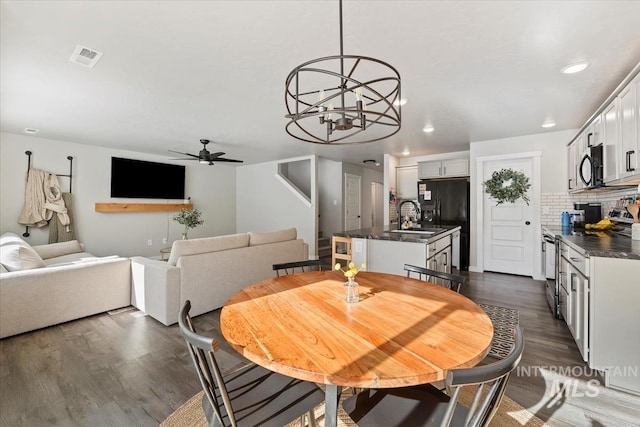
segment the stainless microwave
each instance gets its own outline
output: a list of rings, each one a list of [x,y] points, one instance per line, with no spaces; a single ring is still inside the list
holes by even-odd
[[[600,144],[595,146],[591,146],[588,153],[584,155],[580,163],[579,170],[580,178],[587,189],[603,187],[605,186],[603,178],[604,173],[603,152],[603,145]]]

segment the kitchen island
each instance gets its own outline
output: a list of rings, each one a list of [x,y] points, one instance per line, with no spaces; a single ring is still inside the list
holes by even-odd
[[[416,224],[409,230],[400,230],[394,225],[381,226],[363,229],[351,230],[335,233],[334,236],[351,238],[352,261],[358,265],[362,263],[367,263],[367,270],[401,275],[406,274],[404,270],[404,264],[410,264],[450,273],[452,265],[456,266],[459,259],[460,226],[443,226],[423,228]]]

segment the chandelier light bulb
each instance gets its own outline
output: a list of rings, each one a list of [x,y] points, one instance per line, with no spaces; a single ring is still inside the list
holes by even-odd
[[[329,103],[327,110],[327,112],[325,115],[325,120],[327,120],[327,121],[331,119],[331,113],[334,109],[334,107],[332,103]]]
[[[362,100],[362,89],[363,88],[359,87],[355,89],[355,94],[357,102]]]

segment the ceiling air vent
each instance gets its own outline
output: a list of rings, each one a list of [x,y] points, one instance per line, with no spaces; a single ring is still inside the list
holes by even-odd
[[[102,57],[103,53],[86,47],[85,46],[77,45],[73,53],[69,59],[69,61],[83,66],[89,68],[93,68],[100,58]]]

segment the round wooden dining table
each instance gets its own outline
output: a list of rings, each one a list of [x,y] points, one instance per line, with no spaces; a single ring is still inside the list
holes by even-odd
[[[429,383],[444,379],[449,369],[473,367],[489,353],[494,326],[482,308],[464,296],[438,285],[397,275],[361,271],[355,279],[359,283],[360,299],[357,303],[346,303],[344,284],[346,279],[340,271],[322,271],[288,275],[261,281],[242,290],[229,299],[222,309],[220,318],[222,334],[231,346],[245,358],[270,370],[292,377],[325,385],[325,426],[336,426],[338,398],[342,387],[373,388],[391,388]]]

